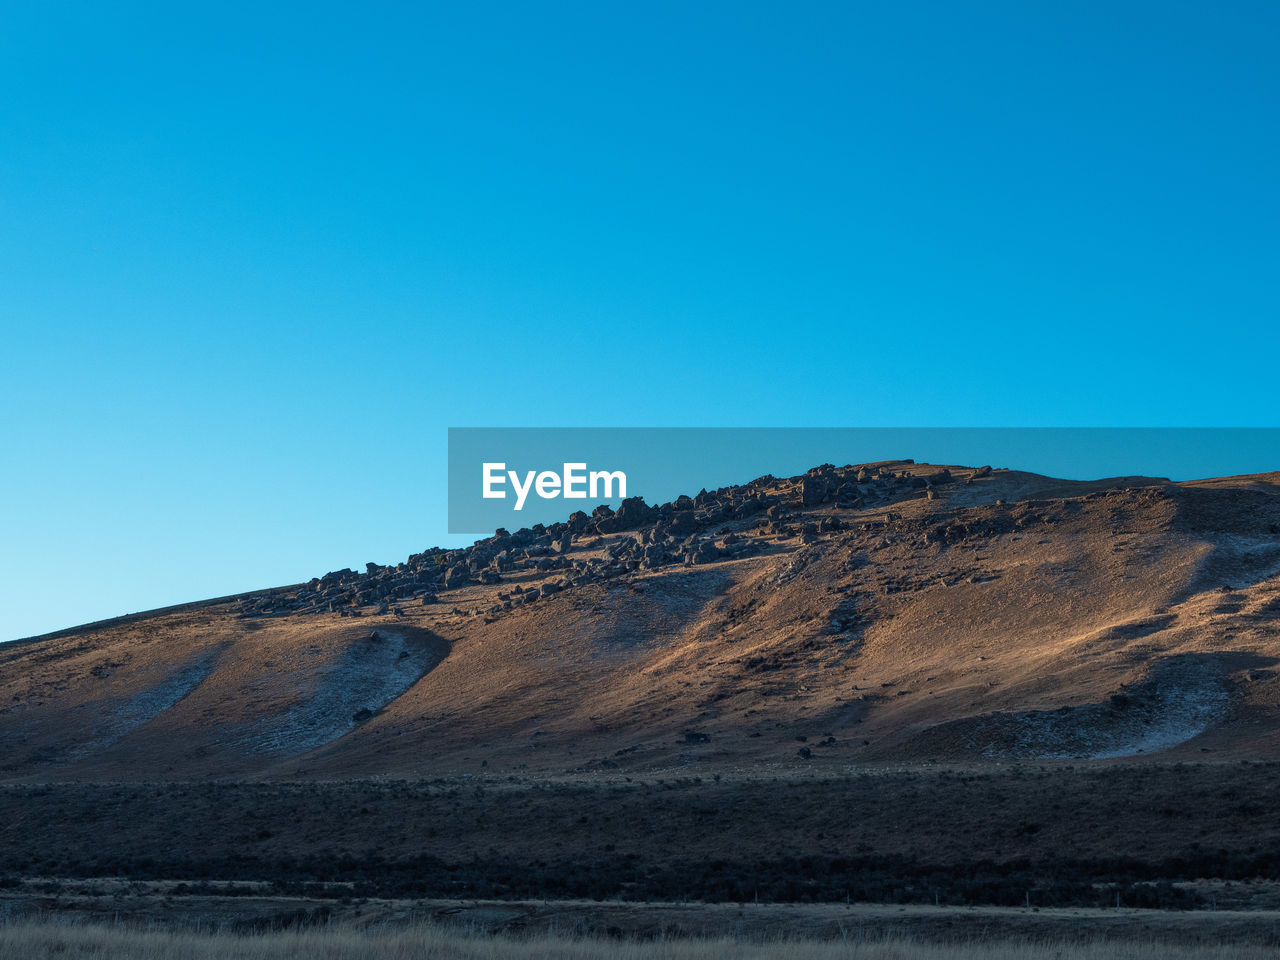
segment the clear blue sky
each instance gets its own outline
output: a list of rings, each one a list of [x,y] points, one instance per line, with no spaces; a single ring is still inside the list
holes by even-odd
[[[445,428],[450,425],[1276,425],[1280,251],[1280,7],[1272,3],[550,4],[51,4],[9,5],[0,45],[0,640],[157,605],[291,581],[445,542]]]

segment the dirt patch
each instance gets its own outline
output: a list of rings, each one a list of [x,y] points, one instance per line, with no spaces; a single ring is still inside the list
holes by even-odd
[[[304,752],[339,738],[375,714],[406,691],[442,659],[445,652],[440,646],[411,641],[402,633],[380,629],[352,643],[339,659],[322,675],[312,693],[280,716],[263,719],[241,743],[256,752]]]
[[[134,730],[155,718],[181,701],[200,685],[212,670],[219,654],[219,650],[210,650],[192,660],[157,684],[103,711],[92,740],[68,751],[67,759],[80,759],[112,745]]]
[[[1185,655],[1163,662],[1141,683],[1125,689],[1098,703],[1013,713],[999,712],[942,725],[952,735],[958,734],[971,750],[988,759],[1109,759],[1156,753],[1193,739],[1227,716],[1230,710],[1232,686],[1216,657]]]

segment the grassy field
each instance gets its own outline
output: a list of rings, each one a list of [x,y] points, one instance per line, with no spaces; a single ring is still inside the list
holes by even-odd
[[[774,903],[835,902],[1102,908],[1280,909],[1280,821],[1273,815],[1280,763],[1239,763],[1017,766],[979,770],[922,768],[818,778],[728,780],[688,776],[671,780],[587,782],[492,779],[415,781],[0,784],[0,891],[48,895],[78,877],[88,894],[109,881],[186,881],[186,894],[214,894],[214,883],[269,884],[271,895],[320,898],[621,899],[631,901]]]
[[[277,932],[247,933],[153,930],[50,920],[0,925],[0,956],[34,960],[80,958],[103,960],[262,960],[273,958],[304,960],[342,960],[432,958],[455,960],[717,960],[736,957],[745,960],[837,960],[842,957],[863,960],[1089,960],[1100,957],[1121,960],[1257,960],[1280,957],[1280,948],[1263,946],[1185,945],[1156,941],[1074,943],[1047,941],[975,941],[967,943],[927,943],[898,938],[752,942],[724,938],[626,942],[539,934],[526,937],[474,935],[435,926],[360,929],[337,926]]]

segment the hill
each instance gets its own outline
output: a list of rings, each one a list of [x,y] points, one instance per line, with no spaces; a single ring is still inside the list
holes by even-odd
[[[617,777],[679,772],[747,778],[933,761],[964,765],[1041,760],[1274,758],[1280,751],[1280,473],[1179,483],[1139,476],[1076,483],[1019,471],[893,462],[813,469],[798,478],[769,477],[653,507],[636,498],[546,527],[498,533],[462,550],[427,550],[396,565],[334,572],[299,585],[121,618],[0,646],[0,774],[9,780],[304,779],[486,775]]]

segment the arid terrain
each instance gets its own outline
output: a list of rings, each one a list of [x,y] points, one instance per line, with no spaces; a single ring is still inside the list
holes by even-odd
[[[1077,910],[1113,927],[1120,911],[1179,908],[1203,917],[1250,910],[1249,942],[1280,943],[1270,911],[1280,909],[1280,672],[1280,473],[1179,483],[1139,476],[1076,483],[1012,470],[893,462],[816,469],[649,506],[637,498],[547,527],[499,533],[464,550],[427,550],[395,565],[334,572],[303,584],[135,615],[0,646],[0,896],[10,913],[59,912],[99,920],[114,910],[164,918],[206,910],[255,922],[462,900],[906,904],[937,934],[938,911],[978,908]],[[617,929],[650,936],[654,924],[629,920]]]

